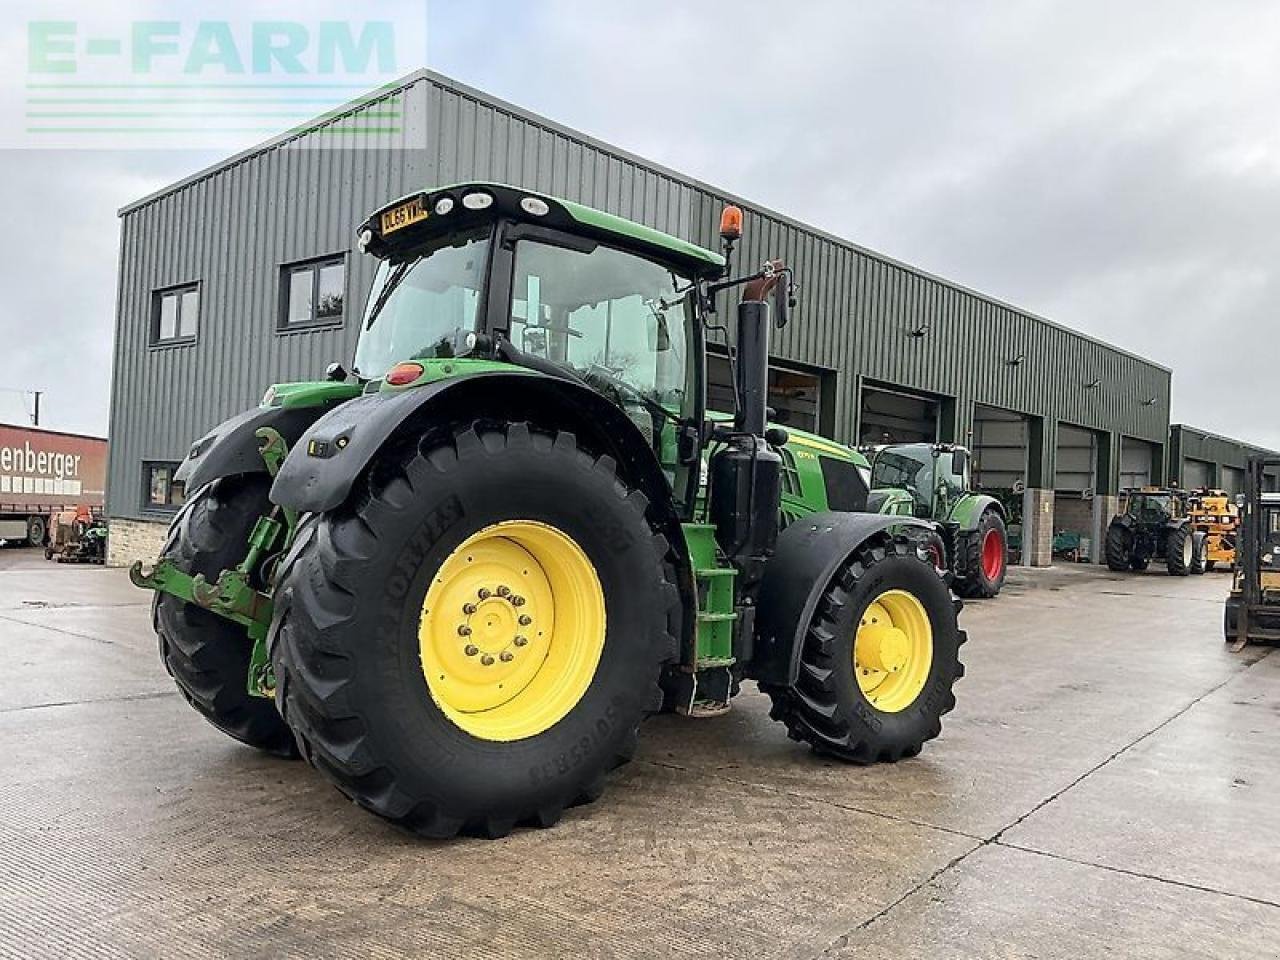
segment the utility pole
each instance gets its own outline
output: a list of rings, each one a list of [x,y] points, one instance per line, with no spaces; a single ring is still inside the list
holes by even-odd
[[[38,391],[33,391],[34,397],[33,422],[33,426],[38,427],[40,423],[40,404],[43,391],[36,390]]]

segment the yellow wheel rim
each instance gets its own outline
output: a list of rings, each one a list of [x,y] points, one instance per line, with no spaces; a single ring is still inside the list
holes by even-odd
[[[860,690],[876,710],[888,713],[900,712],[914,703],[926,684],[932,664],[933,638],[931,622],[924,607],[916,596],[904,590],[896,589],[883,592],[872,601],[862,614],[857,630],[853,653],[855,673]]]
[[[420,655],[426,682],[433,700],[453,723],[474,737],[492,741],[512,741],[537,735],[555,725],[580,701],[593,679],[605,644],[605,597],[594,567],[577,542],[555,527],[535,521],[513,520],[490,525],[469,537],[449,555],[436,573],[424,599],[419,631]]]

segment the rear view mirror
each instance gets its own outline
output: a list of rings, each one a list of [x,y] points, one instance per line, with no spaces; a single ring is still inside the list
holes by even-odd
[[[957,450],[953,452],[953,473],[962,475],[968,470],[968,451],[962,450]]]
[[[783,280],[774,289],[774,318],[776,329],[782,329],[788,324],[790,317],[790,308],[795,305],[789,271],[783,275]]]

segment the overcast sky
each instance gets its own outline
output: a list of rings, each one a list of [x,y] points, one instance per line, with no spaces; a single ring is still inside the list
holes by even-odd
[[[1173,419],[1280,449],[1280,422],[1272,400],[1279,349],[1275,320],[1280,290],[1280,4],[1256,3],[845,0],[831,3],[495,2],[431,0],[426,65],[568,125],[867,246],[1173,367]],[[4,388],[43,388],[47,426],[103,433],[107,422],[120,206],[221,158],[207,151],[0,151],[0,189],[9,226],[0,237],[0,277],[8,294],[0,307]],[[0,57],[25,58],[24,19],[0,29]],[[20,394],[0,392],[0,420],[22,421]],[[140,1],[119,6],[153,10],[165,4]]]

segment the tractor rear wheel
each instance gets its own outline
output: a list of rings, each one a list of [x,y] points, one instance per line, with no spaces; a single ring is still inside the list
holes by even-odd
[[[252,644],[243,626],[166,593],[158,593],[153,604],[153,618],[162,661],[186,700],[215,727],[238,741],[280,756],[297,756],[293,737],[271,700],[250,695],[247,690]],[[250,533],[259,517],[270,511],[269,480],[263,475],[222,478],[200,489],[176,517],[161,555],[184,573],[202,574],[212,582],[222,570],[234,568],[248,554]]]
[[[364,489],[304,528],[282,569],[271,640],[278,702],[307,759],[350,799],[386,819],[426,836],[503,835],[517,824],[553,825],[567,806],[596,799],[610,770],[631,758],[640,721],[660,707],[659,675],[678,653],[667,613],[679,598],[666,561],[667,541],[649,525],[646,497],[621,481],[611,458],[588,455],[569,432],[541,431],[526,424],[475,424],[454,432],[430,431],[403,455],[375,460]]]
[[[1190,527],[1183,525],[1170,531],[1166,540],[1166,565],[1169,574],[1175,576],[1188,576],[1191,572],[1195,557],[1195,546]]]
[[[1193,575],[1203,575],[1207,569],[1205,555],[1207,548],[1207,536],[1203,533],[1197,532],[1192,534],[1193,548],[1193,557],[1189,572]]]
[[[958,652],[966,637],[957,624],[957,602],[930,564],[916,557],[914,543],[906,539],[883,537],[868,542],[849,559],[823,595],[804,638],[798,679],[792,687],[767,690],[773,702],[771,717],[786,724],[790,738],[807,742],[818,752],[858,763],[891,762],[918,754],[925,742],[941,733],[941,717],[955,706],[952,685],[965,673]]]
[[[959,545],[961,556],[954,589],[961,597],[984,598],[993,598],[1001,591],[1007,572],[1007,531],[1002,517],[994,510],[988,509],[982,514],[974,535],[960,538]]]
[[[1131,532],[1122,525],[1114,523],[1109,525],[1105,539],[1105,557],[1108,568],[1113,572],[1127,572],[1134,568],[1132,552],[1133,538]]]

